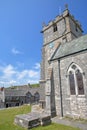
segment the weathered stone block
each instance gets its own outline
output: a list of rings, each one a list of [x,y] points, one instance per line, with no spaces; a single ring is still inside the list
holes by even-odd
[[[45,113],[41,113],[40,116],[40,124],[41,126],[48,125],[51,123],[51,116]]]
[[[34,113],[30,113],[28,114],[18,115],[16,116],[14,121],[15,123],[16,124],[26,128],[30,128],[40,125],[39,118],[38,114]]]
[[[51,123],[51,116],[44,112],[40,113],[32,112],[28,114],[18,115],[15,117],[14,123],[23,127],[26,128],[30,129],[31,128],[41,125],[42,126],[47,125]]]

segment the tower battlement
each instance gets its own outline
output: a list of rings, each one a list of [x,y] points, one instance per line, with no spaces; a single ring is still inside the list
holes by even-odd
[[[53,41],[57,39],[60,39],[61,37],[63,38],[62,40],[59,41],[62,42],[63,39],[65,40],[65,41],[69,41],[73,40],[73,39],[78,37],[82,35],[83,29],[82,31],[82,27],[79,21],[75,19],[73,15],[71,15],[69,10],[67,9],[65,10],[64,10],[62,14],[57,16],[56,16],[54,20],[49,21],[48,25],[47,26],[44,22],[43,27],[41,32],[43,33],[44,44],[43,42],[44,45]],[[64,39],[63,37],[65,36],[65,37]]]

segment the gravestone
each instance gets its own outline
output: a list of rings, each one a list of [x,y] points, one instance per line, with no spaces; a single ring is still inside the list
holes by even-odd
[[[15,118],[14,123],[23,127],[26,128],[30,129],[31,128],[41,125],[42,126],[47,125],[51,123],[51,116],[49,115],[45,112],[40,113],[38,112],[32,112],[27,114],[17,115]]]

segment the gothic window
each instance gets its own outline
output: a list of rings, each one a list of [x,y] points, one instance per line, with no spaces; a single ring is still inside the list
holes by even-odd
[[[76,65],[72,65],[72,69],[76,70],[74,69],[76,69]]]
[[[76,76],[78,89],[78,93],[79,95],[83,95],[84,93],[83,78],[81,73],[78,69],[76,72]]]
[[[37,91],[34,95],[34,98],[37,103],[40,99],[40,96],[38,92]]]
[[[75,28],[76,32],[78,32],[78,29],[77,24]]]
[[[53,32],[56,32],[57,30],[57,25],[55,23],[53,26]]]
[[[19,101],[19,97],[13,96],[11,101],[15,102],[18,101]]]
[[[32,95],[29,91],[28,93],[27,91],[26,96],[30,98]]]
[[[31,102],[32,94],[29,92],[27,92],[26,95],[26,103],[30,103]]]
[[[76,95],[74,94],[78,95],[76,94],[80,95],[84,95],[84,88],[83,75],[82,71],[79,66],[78,66],[74,64],[72,64],[69,69],[68,71],[69,75],[69,79],[70,91],[71,95]]]
[[[75,84],[74,75],[70,70],[69,77],[70,89],[71,95],[75,95],[76,94],[75,89]]]

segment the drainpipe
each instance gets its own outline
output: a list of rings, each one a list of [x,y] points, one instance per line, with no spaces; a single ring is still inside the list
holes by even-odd
[[[59,81],[60,93],[60,97],[61,109],[61,115],[63,118],[63,107],[62,94],[62,89],[61,82],[61,78],[60,65],[60,60],[58,60],[58,65],[59,77]]]

